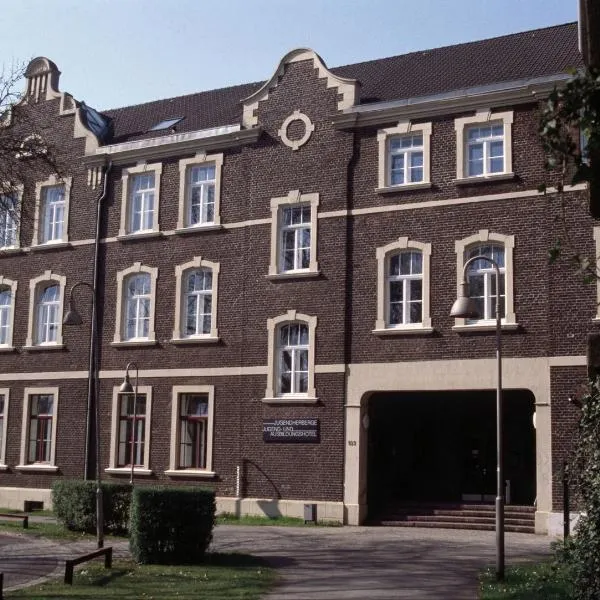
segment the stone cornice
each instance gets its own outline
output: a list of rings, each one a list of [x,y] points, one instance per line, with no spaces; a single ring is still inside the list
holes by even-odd
[[[561,74],[555,76],[510,82],[500,84],[455,90],[442,94],[369,104],[353,107],[331,117],[335,127],[339,129],[351,129],[359,127],[377,126],[397,122],[404,119],[420,119],[453,114],[477,109],[483,106],[497,108],[535,102],[546,97],[555,87],[566,82],[571,76]]]
[[[193,153],[201,151],[207,152],[246,145],[254,143],[258,140],[262,132],[262,128],[257,127],[250,129],[240,129],[210,136],[198,136],[192,135],[200,132],[192,132],[133,142],[103,146],[96,149],[94,154],[86,155],[81,159],[89,167],[103,165],[108,158],[116,165],[141,160],[157,160],[177,154]]]

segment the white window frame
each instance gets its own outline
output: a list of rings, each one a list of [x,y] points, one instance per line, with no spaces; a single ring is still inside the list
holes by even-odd
[[[57,175],[53,174],[47,180],[36,183],[35,194],[35,204],[34,227],[33,233],[32,246],[48,247],[69,242],[69,229],[70,201],[72,182],[72,177],[59,178]],[[64,206],[64,217],[62,229],[62,235],[60,239],[44,240],[45,216],[45,202],[47,189],[61,186],[65,189],[63,198]]]
[[[299,313],[295,310],[288,310],[285,314],[267,320],[268,346],[268,369],[267,386],[263,403],[285,403],[289,402],[296,403],[300,402],[313,403],[317,402],[315,386],[315,359],[316,337],[317,317]],[[278,332],[281,325],[294,322],[302,322],[308,326],[309,336],[308,359],[308,384],[307,393],[277,395],[279,368]]]
[[[17,249],[20,247],[20,217],[23,194],[23,185],[19,185],[10,187],[14,188],[9,191],[0,192],[0,196],[11,197],[15,197],[15,206],[13,214],[7,209],[0,206],[0,217],[5,219],[4,228],[8,229],[7,225],[9,221],[12,223],[12,228],[14,231],[14,243],[10,245],[6,245],[0,246],[1,251]]]
[[[124,395],[120,393],[120,386],[114,386],[113,391],[111,425],[111,439],[109,457],[109,467],[105,469],[106,473],[129,475],[131,474],[131,466],[118,467],[119,419],[120,415],[119,406],[120,397]],[[149,476],[154,473],[150,468],[151,444],[152,420],[152,386],[140,385],[137,390],[138,395],[145,395],[146,399],[145,426],[144,449],[144,461],[143,466],[134,466],[134,476]]]
[[[377,191],[381,192],[425,188],[431,187],[431,178],[430,141],[432,130],[432,123],[411,123],[409,120],[399,121],[395,127],[387,128],[378,130],[377,136],[378,146],[378,184]],[[390,146],[390,140],[396,137],[418,134],[422,134],[423,140],[422,150],[423,156],[423,180],[419,182],[409,182],[392,185],[391,180],[390,167],[391,163]]]
[[[179,200],[177,230],[186,231],[190,231],[214,228],[221,225],[220,207],[221,185],[222,167],[224,158],[222,153],[209,155],[205,153],[198,153],[194,157],[180,160],[179,165],[180,180],[179,185]],[[190,193],[189,174],[192,168],[197,167],[208,166],[212,164],[215,168],[214,191],[214,219],[210,223],[190,224],[189,211],[190,213]]]
[[[181,476],[186,477],[212,478],[216,474],[213,468],[214,410],[214,385],[179,385],[172,388],[171,434],[169,468],[164,474],[173,477]],[[199,394],[206,395],[208,399],[208,408],[206,442],[206,467],[203,469],[189,468],[179,468],[179,445],[180,439],[179,416],[181,396],[185,394]]]
[[[512,159],[512,127],[514,115],[513,111],[494,113],[488,108],[476,110],[475,116],[455,118],[456,144],[457,170],[456,181],[487,181],[495,179],[508,179],[514,177]],[[470,126],[492,125],[493,124],[503,124],[504,154],[504,170],[499,173],[485,173],[481,175],[469,176],[467,164],[468,155],[467,148],[467,132]]]
[[[430,303],[430,266],[432,247],[431,243],[424,243],[412,240],[407,237],[401,237],[396,241],[376,249],[377,267],[377,315],[373,334],[378,335],[410,334],[414,333],[419,334],[432,333],[433,329],[431,324]],[[389,318],[389,295],[388,274],[390,257],[406,251],[416,251],[421,253],[422,257],[422,321],[418,323],[390,325]]]
[[[190,261],[181,265],[175,266],[176,286],[175,320],[171,342],[177,344],[211,343],[219,341],[219,337],[217,325],[218,297],[218,283],[220,268],[220,264],[203,259],[199,255]],[[185,279],[188,272],[202,268],[212,270],[212,301],[211,324],[210,332],[208,334],[189,336],[184,335],[184,325],[186,312],[185,299],[186,295],[185,290]]]
[[[159,223],[160,195],[162,167],[162,163],[157,163],[149,164],[143,163],[133,167],[123,169],[121,181],[121,216],[118,237],[122,238],[137,237],[150,235],[154,235],[160,232]],[[132,194],[133,190],[131,184],[135,176],[154,173],[154,192],[153,221],[151,229],[147,229],[138,231],[131,231]]]
[[[14,469],[22,471],[54,472],[58,471],[58,467],[56,464],[56,444],[58,424],[59,387],[33,387],[24,389],[24,394],[22,416],[22,424],[20,454],[20,462]],[[31,409],[30,397],[36,395],[53,395],[53,407],[52,426],[50,459],[50,463],[28,463],[28,446]]]
[[[10,388],[0,388],[0,396],[4,396],[4,411],[2,414],[2,423],[1,427],[2,433],[2,439],[0,445],[0,471],[4,471],[8,468],[6,462],[6,452],[7,440],[8,422],[9,408],[10,392]]]
[[[17,281],[11,280],[0,275],[0,291],[6,288],[10,290],[11,298],[11,303],[9,308],[8,323],[8,333],[6,343],[0,345],[0,352],[5,351],[10,351],[14,350],[13,341],[15,308],[18,283]]]
[[[27,335],[25,348],[28,350],[44,350],[61,349],[64,347],[63,342],[63,331],[62,316],[64,312],[64,303],[66,280],[65,276],[58,275],[47,269],[44,274],[30,281],[29,315]],[[58,311],[59,319],[58,325],[57,338],[55,342],[39,344],[35,343],[38,316],[37,311],[37,307],[40,290],[43,287],[47,287],[50,283],[59,285],[60,294]]]
[[[154,268],[142,265],[139,261],[130,267],[121,271],[117,272],[117,290],[115,324],[115,331],[112,345],[134,346],[145,345],[152,345],[156,343],[155,324],[155,315],[156,293],[158,274],[158,268]],[[127,304],[125,296],[126,290],[126,281],[129,276],[135,275],[141,273],[145,273],[150,275],[151,290],[150,305],[150,314],[148,334],[147,338],[134,339],[130,340],[126,338],[126,310]]]
[[[289,191],[288,196],[271,199],[271,255],[268,276],[275,279],[280,278],[310,276],[319,275],[319,268],[317,258],[318,219],[319,193],[303,194],[298,190]],[[281,264],[281,251],[282,213],[284,208],[303,204],[310,205],[311,212],[310,223],[311,238],[310,243],[310,259],[309,268],[284,271],[280,268]]]
[[[515,240],[513,235],[505,235],[491,232],[486,229],[482,229],[478,233],[455,242],[457,282],[457,296],[460,292],[464,268],[466,251],[475,244],[493,243],[504,246],[505,300],[505,315],[501,321],[502,329],[516,329],[518,325],[514,308],[514,288],[513,284],[514,274],[514,262],[513,255]],[[464,318],[456,318],[453,330],[458,331],[481,330],[495,330],[496,326],[495,318],[491,319],[468,320]]]

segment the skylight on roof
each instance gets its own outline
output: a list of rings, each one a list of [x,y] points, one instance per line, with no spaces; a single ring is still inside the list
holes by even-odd
[[[158,123],[149,129],[148,131],[157,131],[169,129],[173,127],[178,123],[184,119],[184,117],[175,117],[177,118],[166,119]]]

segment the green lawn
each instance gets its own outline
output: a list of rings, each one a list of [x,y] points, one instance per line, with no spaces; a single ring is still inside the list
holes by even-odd
[[[568,600],[572,598],[571,587],[566,569],[553,562],[545,562],[536,564],[527,564],[509,567],[506,572],[505,580],[500,583],[496,582],[494,569],[487,569],[481,577],[481,600]]]
[[[26,598],[32,600],[50,600],[64,598],[94,599],[107,598],[158,600],[176,599],[203,600],[257,600],[271,588],[275,580],[274,572],[261,560],[247,555],[229,554],[207,554],[207,563],[197,566],[177,566],[137,565],[131,561],[115,561],[111,570],[104,570],[102,563],[91,563],[75,573],[73,586],[63,585],[62,580],[20,590],[5,594],[5,598]]]

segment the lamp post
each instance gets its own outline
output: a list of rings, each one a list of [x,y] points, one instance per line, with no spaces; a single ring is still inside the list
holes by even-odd
[[[98,352],[97,313],[96,306],[97,294],[94,286],[84,281],[78,281],[70,289],[67,312],[62,323],[67,326],[81,325],[83,321],[74,304],[73,295],[76,288],[83,285],[92,291],[92,302],[90,336],[88,372],[88,386],[86,416],[86,432],[84,458],[84,479],[89,480],[89,455],[92,409],[94,409],[95,421],[95,433],[94,437],[96,461],[96,505],[97,547],[102,548],[104,544],[103,496],[101,484],[100,430],[100,418],[98,384],[98,365],[97,358]]]
[[[126,370],[124,380],[119,390],[121,394],[129,395],[133,394],[133,417],[130,444],[130,465],[131,469],[130,476],[130,483],[133,489],[134,481],[135,451],[136,436],[137,404],[138,390],[139,370],[137,364],[131,360],[126,366]],[[129,368],[135,368],[135,387],[132,386],[129,376]]]
[[[495,309],[496,325],[496,349],[497,371],[496,408],[497,475],[497,487],[495,505],[496,553],[496,577],[498,581],[504,580],[505,560],[504,529],[504,477],[503,454],[503,418],[502,385],[501,332],[500,289],[500,273],[499,266],[495,260],[483,255],[479,255],[471,258],[466,261],[463,268],[463,275],[458,297],[452,307],[450,315],[459,318],[476,318],[480,316],[474,301],[469,295],[467,276],[467,269],[475,260],[485,260],[493,266],[496,276],[496,305]]]

